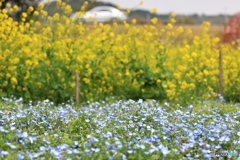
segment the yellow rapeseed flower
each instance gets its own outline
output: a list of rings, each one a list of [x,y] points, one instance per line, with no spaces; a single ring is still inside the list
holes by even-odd
[[[173,27],[174,26],[170,23],[168,23],[167,26],[168,29],[172,29]]]
[[[192,52],[191,56],[194,58],[198,57],[197,56],[197,53],[196,52]]]
[[[4,86],[4,87],[8,85],[8,81],[4,81],[2,85]]]
[[[10,81],[11,84],[13,85],[17,85],[18,83],[17,79],[14,77],[12,77]]]
[[[6,15],[7,11],[6,9],[1,9],[3,10],[0,10],[4,15],[5,13]]]
[[[130,73],[128,69],[125,74],[126,76],[130,76]]]
[[[158,18],[154,17],[156,18],[151,19],[151,23],[154,24],[154,25],[158,23]]]
[[[38,9],[41,10],[44,8],[44,4],[40,3],[38,6]]]
[[[22,12],[22,14],[21,14],[23,18],[26,18],[28,16],[26,12]]]
[[[53,21],[58,21],[60,18],[60,14],[59,13],[55,13],[53,16]]]
[[[115,36],[114,32],[112,32],[108,35],[111,37],[114,37]]]
[[[30,75],[30,73],[31,72],[27,71],[25,76],[24,79],[25,80],[29,79]]]
[[[156,83],[160,83],[161,81],[162,80],[158,79],[157,78]]]
[[[153,7],[151,10],[152,13],[155,13],[159,10],[155,7]]]
[[[176,15],[175,13],[171,13],[170,16],[171,17],[173,18],[177,16]]]
[[[13,8],[15,11],[18,10],[19,7],[16,5],[14,5]]]
[[[176,23],[176,20],[173,18],[171,18],[170,21],[172,24]]]
[[[34,11],[33,15],[36,16],[40,15],[39,14],[39,12],[38,11]]]
[[[208,27],[212,24],[211,23],[207,21],[203,22],[203,26],[204,25]]]
[[[11,7],[11,5],[12,4],[8,3],[7,2],[6,7]]]
[[[72,12],[72,7],[70,5],[66,5],[64,9],[64,13],[69,14]]]
[[[31,5],[27,10],[27,12],[31,12],[35,10],[34,9]]]
[[[20,58],[16,57],[12,59],[11,62],[13,64],[15,64],[19,63],[19,59]]]
[[[13,76],[9,73],[7,73],[6,76],[8,78],[12,77]]]
[[[26,60],[25,65],[27,66],[31,66],[33,64],[31,60]]]
[[[90,80],[89,78],[83,78],[83,81],[87,84],[89,84]]]
[[[137,22],[137,20],[136,19],[132,19],[131,23],[134,24],[138,23]]]

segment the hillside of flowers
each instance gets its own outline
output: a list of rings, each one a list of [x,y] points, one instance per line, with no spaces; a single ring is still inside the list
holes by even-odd
[[[17,97],[21,97],[26,101],[33,100],[33,101],[49,99],[55,102],[65,102],[74,96],[75,78],[74,76],[76,71],[80,73],[80,97],[81,101],[94,101],[104,99],[107,97],[114,97],[118,99],[151,99],[184,102],[191,100],[204,99],[216,96],[218,92],[219,70],[219,52],[223,51],[224,85],[224,95],[226,100],[231,101],[239,101],[240,79],[240,48],[235,45],[229,44],[222,44],[220,38],[209,36],[208,31],[211,24],[208,22],[203,22],[201,33],[195,36],[190,29],[185,29],[181,27],[176,28],[174,19],[175,15],[171,14],[169,18],[169,22],[166,26],[158,27],[159,20],[155,18],[151,19],[151,24],[141,25],[136,25],[136,20],[121,23],[117,22],[111,23],[85,23],[77,21],[69,17],[71,11],[71,7],[65,3],[57,1],[58,8],[64,11],[63,16],[57,13],[51,17],[43,10],[44,6],[41,3],[35,11],[31,6],[26,12],[22,13],[20,22],[15,21],[7,15],[17,10],[17,6],[11,6],[8,10],[4,9],[0,11],[0,97],[9,97],[13,95]],[[84,14],[82,11],[78,14]],[[82,8],[87,5],[87,2]]]

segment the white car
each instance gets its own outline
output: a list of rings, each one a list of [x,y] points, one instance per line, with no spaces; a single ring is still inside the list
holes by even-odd
[[[109,6],[98,6],[88,11],[82,16],[81,16],[76,13],[72,14],[71,17],[78,20],[82,21],[91,22],[98,22],[115,21],[115,20],[122,21],[127,20],[127,18],[128,18],[126,13],[116,8]]]

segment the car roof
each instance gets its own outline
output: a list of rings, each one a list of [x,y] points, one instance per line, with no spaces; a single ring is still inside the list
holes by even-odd
[[[91,9],[92,10],[105,9],[110,9],[119,10],[117,8],[110,6],[97,6]]]

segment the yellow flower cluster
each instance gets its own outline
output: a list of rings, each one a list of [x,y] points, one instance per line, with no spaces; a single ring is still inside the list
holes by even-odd
[[[44,6],[39,4],[38,10],[34,11],[34,15],[47,18],[49,21],[43,23],[40,21],[31,21],[23,23],[16,22],[6,14],[10,11],[1,10],[0,15],[0,95],[11,95],[22,96],[26,98],[36,99],[40,97],[42,99],[51,99],[55,101],[66,100],[74,96],[74,75],[75,71],[79,71],[81,81],[80,85],[81,97],[82,100],[93,100],[102,99],[108,96],[131,98],[149,98],[162,99],[166,98],[175,101],[184,101],[196,98],[207,98],[211,96],[211,92],[218,92],[219,70],[219,51],[223,51],[224,77],[224,93],[234,100],[234,97],[239,97],[240,83],[240,49],[227,44],[219,44],[220,39],[216,37],[210,37],[208,31],[210,23],[206,22],[202,24],[202,32],[198,35],[193,35],[191,30],[186,30],[182,27],[174,27],[175,19],[174,21],[175,14],[171,14],[169,22],[165,27],[159,27],[157,18],[152,19],[151,24],[139,26],[124,22],[122,26],[116,23],[110,24],[97,23],[89,24],[85,24],[81,22],[75,22],[66,15],[72,12],[71,7],[65,3],[57,1],[58,6],[65,12],[65,15],[55,14],[51,17],[48,17],[46,12],[42,10]],[[29,13],[34,9],[29,8],[27,12],[22,13],[22,18],[27,18]],[[180,37],[184,35],[189,35],[189,40]],[[133,19],[131,23],[134,24],[137,22]],[[153,8],[153,12],[158,11]],[[16,10],[16,6],[12,7]]]

